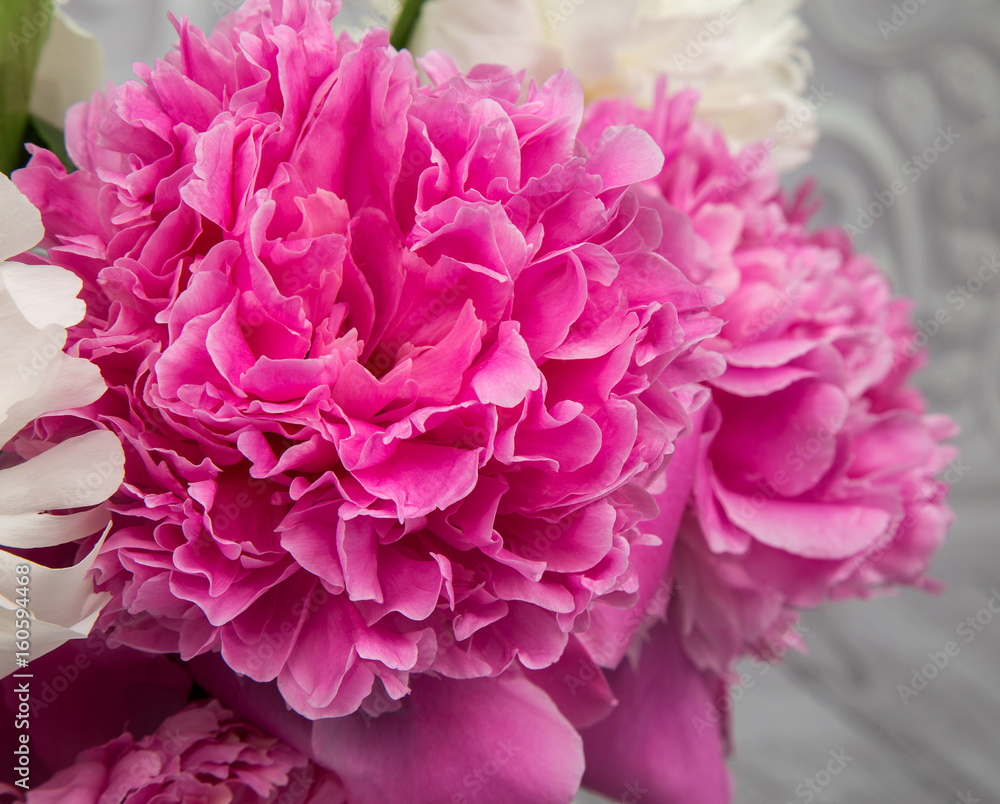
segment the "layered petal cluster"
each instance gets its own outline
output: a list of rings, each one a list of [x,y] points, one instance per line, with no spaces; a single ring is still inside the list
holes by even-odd
[[[587,150],[578,143],[584,92],[567,72],[523,93],[520,79],[507,68],[479,67],[464,75],[440,53],[422,62],[429,81],[422,84],[409,54],[390,49],[386,31],[373,31],[359,43],[331,32],[338,3],[319,0],[249,0],[207,36],[181,20],[177,50],[121,88],[70,111],[66,138],[78,171],[67,175],[51,154],[38,150],[17,183],[42,208],[50,259],[83,279],[87,318],[73,330],[68,351],[98,364],[112,388],[87,412],[122,439],[128,453],[125,482],[114,500],[114,529],[98,560],[100,586],[115,596],[104,622],[128,645],[190,657],[219,649],[231,668],[258,681],[276,680],[287,703],[311,719],[399,705],[415,672],[457,678],[494,677],[513,665],[537,671],[560,659],[572,632],[586,629],[596,600],[626,606],[637,596],[631,548],[651,542],[639,524],[657,515],[650,487],[708,394],[699,382],[721,370],[722,359],[697,345],[720,329],[707,310],[722,299],[717,290],[690,282],[693,235],[668,212],[642,204],[630,185],[658,175],[664,157],[648,135],[630,127],[610,129]]]
[[[440,48],[450,52],[465,70],[485,60],[515,66],[540,82],[567,66],[580,78],[590,100],[604,97],[629,98],[643,106],[652,105],[657,80],[668,75],[673,87],[699,90],[698,117],[722,129],[733,149],[770,138],[782,144],[774,156],[783,170],[805,162],[816,139],[815,113],[803,99],[812,65],[801,43],[808,33],[796,12],[802,0],[426,0],[410,45],[418,55]]]
[[[73,763],[22,797],[23,804],[83,804],[156,802],[166,804],[200,801],[233,804],[248,802],[302,804],[346,804],[342,787],[333,775],[313,765],[302,754],[238,718],[215,700],[192,705],[166,719],[155,732],[137,741],[128,732],[102,745],[83,751]]]
[[[699,240],[700,280],[719,286],[728,296],[717,311],[727,323],[709,346],[725,358],[728,370],[713,381],[691,509],[678,537],[675,569],[682,591],[677,600],[688,647],[698,664],[723,673],[732,659],[750,649],[765,652],[793,618],[792,610],[897,584],[930,585],[923,575],[951,520],[945,483],[935,479],[954,457],[954,449],[940,443],[956,431],[949,418],[926,413],[920,393],[905,384],[922,360],[909,319],[910,302],[894,298],[888,280],[868,257],[857,254],[841,230],[809,231],[807,224],[813,210],[806,187],[792,199],[783,198],[765,146],[731,155],[719,133],[691,118],[696,99],[684,92],[668,99],[662,92],[652,111],[613,101],[598,103],[588,111],[589,137],[597,139],[606,125],[634,124],[651,134],[664,151],[667,163],[658,178],[644,184],[644,192],[689,214]]]
[[[56,266],[5,261],[0,264],[0,449],[10,447],[0,458],[0,546],[18,550],[53,547],[86,538],[105,529],[111,517],[102,504],[116,491],[123,477],[124,454],[119,440],[111,433],[89,428],[47,448],[24,441],[11,447],[12,438],[37,419],[95,401],[107,390],[99,369],[87,360],[63,354],[67,328],[84,318],[84,306],[76,297],[82,283],[69,272]],[[54,569],[0,548],[0,606],[7,611],[0,633],[0,674],[7,675],[18,666],[17,659],[39,657],[70,640],[87,636],[108,596],[95,594],[90,572],[96,550],[71,567]],[[0,260],[8,260],[33,248],[44,236],[39,213],[6,176],[0,174]],[[24,261],[37,261],[27,254]]]

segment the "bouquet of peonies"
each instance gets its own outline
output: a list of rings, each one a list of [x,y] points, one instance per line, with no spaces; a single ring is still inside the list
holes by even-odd
[[[924,574],[952,519],[937,475],[954,457],[951,421],[927,412],[909,379],[922,362],[906,303],[840,230],[811,230],[810,188],[783,194],[775,167],[801,162],[813,138],[796,2],[478,0],[407,2],[395,28],[337,33],[338,0],[247,0],[206,34],[181,17],[176,48],[128,82],[68,109],[64,156],[29,143],[30,161],[0,185],[0,271],[0,519],[6,724],[15,759],[5,774],[5,800],[29,802],[268,802],[328,804],[567,804],[582,784],[613,797],[666,804],[727,803],[728,688],[741,657],[773,662],[794,642],[799,610],[900,585],[932,588]]]

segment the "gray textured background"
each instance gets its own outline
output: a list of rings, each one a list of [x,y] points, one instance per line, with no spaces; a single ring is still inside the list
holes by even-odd
[[[958,522],[934,569],[950,590],[942,597],[930,598],[908,592],[874,602],[844,604],[805,616],[811,656],[789,656],[785,666],[755,677],[735,708],[735,753],[732,763],[739,804],[835,804],[1000,802],[1000,621],[985,626],[940,673],[918,696],[903,703],[895,689],[955,637],[960,623],[982,611],[994,588],[1000,589],[1000,551],[996,550],[1000,419],[1000,276],[976,289],[973,279],[982,259],[1000,254],[1000,0],[806,0],[803,14],[812,31],[815,85],[833,94],[820,110],[821,140],[814,161],[798,175],[818,176],[828,200],[823,222],[859,225],[859,212],[901,180],[906,189],[883,214],[856,239],[859,246],[877,256],[902,293],[918,299],[920,321],[944,309],[948,321],[929,339],[932,361],[921,381],[934,409],[952,414],[964,429],[959,441],[968,471],[952,488]],[[67,10],[105,41],[110,77],[117,82],[129,77],[131,62],[160,56],[174,40],[165,12],[188,13],[196,23],[211,27],[226,0],[70,0]],[[825,769],[832,750],[852,757],[846,768],[812,800],[801,785]],[[950,128],[958,139],[915,174],[913,158],[933,144],[939,128]],[[955,298],[963,286],[971,295],[959,311]]]

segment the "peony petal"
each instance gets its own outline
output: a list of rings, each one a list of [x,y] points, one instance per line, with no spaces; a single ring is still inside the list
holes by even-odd
[[[566,804],[577,791],[583,767],[579,737],[545,693],[526,679],[514,677],[460,681],[424,679],[417,682],[403,709],[366,722],[358,716],[320,721],[313,726],[312,744],[318,761],[338,774],[346,786],[351,804],[435,804],[460,795],[480,804],[509,804],[516,801],[530,801],[536,804]],[[395,770],[390,775],[381,771],[387,764]]]
[[[659,512],[657,518],[640,526],[644,532],[651,534],[659,540],[659,545],[642,544],[634,546],[631,556],[638,583],[638,598],[634,606],[624,609],[604,605],[596,606],[591,613],[591,628],[578,637],[588,648],[591,656],[602,666],[614,668],[621,663],[636,633],[653,619],[663,617],[672,593],[672,579],[668,573],[681,520],[693,486],[696,465],[700,457],[699,453],[704,414],[702,409],[693,415],[693,432],[677,440],[665,473],[665,489],[655,497]]]
[[[8,262],[0,266],[0,277],[14,303],[26,321],[40,331],[53,323],[65,328],[81,321],[86,313],[85,304],[76,298],[82,287],[82,281],[66,270],[47,265],[23,265]]]
[[[615,799],[629,790],[643,790],[641,800],[657,804],[727,804],[731,799],[731,784],[724,760],[717,697],[725,694],[721,686],[694,668],[671,624],[660,624],[649,634],[649,642],[643,645],[637,669],[626,663],[610,675],[611,687],[619,703],[610,716],[596,725],[582,731],[588,764],[584,780],[586,785]]]
[[[831,384],[805,380],[765,396],[744,397],[716,394],[715,399],[722,413],[723,425],[717,438],[718,446],[713,452],[713,464],[720,477],[734,485],[737,479],[785,497],[794,497],[814,487],[832,466],[837,452],[838,437],[848,412],[849,401],[842,390]]]
[[[50,547],[67,543],[87,535],[102,531],[110,521],[112,515],[103,507],[96,507],[83,512],[61,515],[54,515],[30,512],[18,514],[0,514],[0,531],[3,535],[0,539],[5,546],[24,549]]]
[[[114,648],[95,632],[88,639],[69,642],[43,657],[33,658],[30,667],[34,709],[31,714],[32,758],[32,797],[43,778],[59,769],[72,766],[79,753],[102,742],[120,737],[126,730],[138,740],[154,731],[164,719],[181,709],[187,702],[191,684],[190,674],[165,656],[153,656],[126,648]],[[24,682],[9,676],[2,683],[4,701],[12,717],[18,707],[17,685]]]
[[[520,335],[515,322],[503,322],[500,327],[496,345],[492,351],[482,362],[472,377],[471,384],[481,402],[512,408],[522,401],[529,391],[537,390],[541,384],[541,374],[531,357],[526,343]]]
[[[107,534],[106,532],[87,556],[74,566],[64,569],[52,569],[0,550],[0,607],[12,612],[20,608],[29,609],[30,657],[40,657],[68,641],[87,637],[103,606],[109,598],[108,594],[95,594],[90,571]],[[20,652],[15,634],[15,617],[8,617],[0,630],[0,676],[6,676],[19,668],[14,654]],[[18,579],[26,576],[29,580],[26,593]],[[28,606],[22,605],[26,597]]]
[[[7,515],[20,515],[37,511],[70,509],[96,505],[108,499],[118,488],[124,476],[124,453],[120,442],[114,434],[106,431],[95,431],[65,441],[25,462],[0,472],[0,526]],[[25,546],[6,542],[4,529],[0,541],[10,546]]]
[[[432,804],[452,800],[492,804],[528,801],[539,804],[566,804],[577,792],[583,770],[582,748],[578,734],[541,689],[518,675],[476,680],[420,679],[400,710],[373,717],[360,714],[312,722],[287,709],[274,685],[240,681],[217,658],[206,656],[193,661],[195,676],[202,685],[238,712],[307,754],[342,778],[351,804]],[[395,770],[390,774],[382,772],[387,765]],[[460,744],[462,751],[450,750]]]
[[[601,176],[606,190],[622,187],[654,177],[661,172],[664,162],[663,153],[646,131],[630,126],[619,129],[609,128],[588,165],[588,171]]]
[[[886,509],[861,501],[844,500],[838,504],[769,498],[762,494],[751,496],[741,495],[720,486],[718,497],[731,520],[764,544],[805,557],[823,559],[838,559],[857,554],[873,544],[887,529],[893,516]]]
[[[0,260],[6,260],[30,250],[40,242],[44,234],[40,213],[31,203],[14,185],[6,175],[0,174]]]

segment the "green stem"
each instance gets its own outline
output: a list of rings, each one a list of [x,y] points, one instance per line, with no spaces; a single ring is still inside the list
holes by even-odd
[[[408,45],[420,13],[423,0],[406,0],[393,27],[390,39],[391,44],[398,50],[402,50]]]
[[[1,0],[0,5],[0,171],[7,173],[20,166],[24,158],[23,144],[29,116],[29,106],[35,73],[43,45],[49,32],[54,11],[53,0]]]

